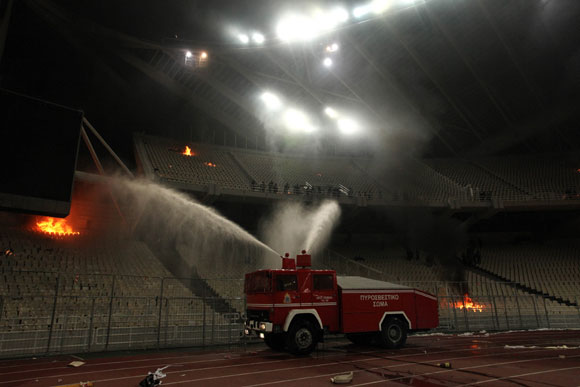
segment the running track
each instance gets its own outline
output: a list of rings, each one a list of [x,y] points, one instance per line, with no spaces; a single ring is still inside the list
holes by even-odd
[[[87,355],[86,364],[78,368],[67,367],[68,363],[79,358],[66,355],[33,359],[0,360],[0,387],[19,386],[55,386],[93,380],[95,386],[135,386],[150,371],[168,365],[167,374],[162,386],[330,386],[330,377],[353,370],[355,376],[349,386],[462,386],[466,385],[489,386],[580,386],[580,331],[536,331],[490,334],[427,336],[410,337],[405,348],[394,352],[376,347],[357,347],[342,339],[336,339],[320,345],[318,351],[307,357],[298,358],[282,353],[274,352],[261,345],[227,351],[206,351],[192,350],[150,351],[131,356]],[[442,368],[436,364],[450,362],[452,368]],[[567,345],[568,349],[546,348]]]

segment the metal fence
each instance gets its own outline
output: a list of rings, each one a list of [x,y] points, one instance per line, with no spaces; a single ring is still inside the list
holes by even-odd
[[[14,285],[0,296],[0,357],[64,353],[74,353],[116,350],[180,347],[198,347],[218,345],[241,346],[248,342],[242,333],[245,307],[242,279],[214,279],[202,280],[101,275],[84,275],[26,272],[13,272],[8,274],[14,278]],[[459,294],[455,295],[448,289],[461,289],[462,284],[435,282],[408,283],[438,295],[440,323],[439,331],[465,331],[551,328],[580,328],[580,309],[575,306],[567,306],[539,296],[509,295],[472,296],[469,300]],[[46,282],[41,285],[32,281],[40,278]]]

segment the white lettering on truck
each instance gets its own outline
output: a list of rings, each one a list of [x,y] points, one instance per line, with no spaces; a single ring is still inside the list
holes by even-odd
[[[388,301],[392,300],[396,301],[400,299],[398,294],[361,294],[360,297],[360,301],[372,301],[372,307],[388,307]]]

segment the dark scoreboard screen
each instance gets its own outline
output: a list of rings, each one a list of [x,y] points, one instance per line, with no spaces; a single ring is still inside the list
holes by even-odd
[[[57,216],[67,216],[70,209],[70,202],[79,145],[81,123],[83,115],[81,111],[0,89],[0,209]]]

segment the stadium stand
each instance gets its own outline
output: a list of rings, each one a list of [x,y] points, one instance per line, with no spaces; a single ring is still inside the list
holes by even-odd
[[[557,200],[576,199],[580,190],[580,175],[570,157],[554,155],[515,156],[474,159],[428,159],[418,160],[410,158],[395,161],[387,165],[380,161],[368,158],[291,155],[234,148],[188,143],[194,156],[189,157],[182,154],[187,144],[151,136],[138,135],[135,142],[143,144],[146,162],[150,163],[154,174],[169,181],[179,182],[201,187],[213,185],[236,192],[248,191],[340,197],[362,197],[382,201],[461,202],[489,201],[496,198],[505,201]]]
[[[480,267],[502,278],[525,286],[547,296],[552,296],[565,301],[572,302],[578,305],[580,290],[580,263],[577,258],[580,251],[580,245],[576,242],[560,242],[555,245],[538,245],[534,246],[528,245],[500,245],[490,246],[482,249],[482,258]]]
[[[202,300],[197,298],[179,281],[168,281],[162,283],[161,278],[173,277],[155,257],[143,242],[128,239],[104,244],[79,236],[71,238],[46,236],[30,231],[3,229],[0,240],[3,252],[10,250],[10,255],[2,254],[0,261],[0,289],[2,293],[2,315],[0,327],[15,330],[33,329],[50,325],[50,311],[46,304],[52,304],[57,296],[60,302],[55,307],[60,315],[87,315],[91,310],[106,314],[109,302],[119,312],[112,318],[127,320],[127,326],[143,324],[144,320],[158,318],[160,290],[163,285],[163,297],[188,298],[196,309],[204,309]],[[62,326],[57,316],[56,327]],[[106,324],[102,319],[93,324]],[[208,311],[207,315],[211,315],[211,307]],[[97,305],[92,305],[94,299]]]

